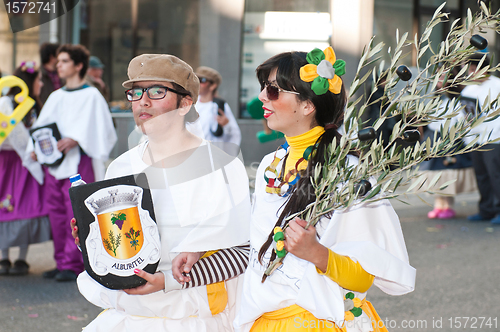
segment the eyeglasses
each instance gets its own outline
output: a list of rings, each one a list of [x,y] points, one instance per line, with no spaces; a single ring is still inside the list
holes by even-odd
[[[271,101],[277,100],[279,97],[279,93],[282,92],[290,93],[298,95],[301,94],[298,92],[286,90],[285,90],[273,85],[269,82],[267,82],[262,86],[261,91],[265,88],[266,88],[267,98]]]
[[[126,91],[125,92],[128,101],[132,102],[134,101],[138,101],[143,98],[144,93],[147,93],[148,97],[153,100],[157,100],[165,98],[168,91],[170,91],[180,95],[188,95],[180,92],[168,87],[162,86],[152,86],[147,88],[133,88]]]
[[[199,77],[200,84],[201,83],[207,83],[205,82],[213,83],[212,81],[205,77]]]

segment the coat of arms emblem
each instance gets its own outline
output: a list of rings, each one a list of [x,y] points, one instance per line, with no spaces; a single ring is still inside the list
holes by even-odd
[[[60,164],[64,158],[64,154],[57,149],[57,143],[61,138],[59,131],[56,124],[54,123],[41,127],[30,130],[34,145],[34,151],[37,156],[38,161],[42,164],[49,166],[56,166]]]
[[[122,178],[107,180],[71,188],[70,193],[72,200],[73,208],[79,228],[79,234],[86,270],[94,279],[109,288],[116,289],[138,287],[144,280],[134,275],[134,269],[144,269],[151,273],[155,272],[161,253],[161,247],[158,229],[154,219],[150,190],[134,184],[134,175]]]

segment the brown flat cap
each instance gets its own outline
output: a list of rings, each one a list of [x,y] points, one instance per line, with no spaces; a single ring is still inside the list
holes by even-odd
[[[204,77],[213,82],[219,86],[220,86],[222,79],[220,73],[216,70],[212,68],[204,66],[201,66],[197,68],[195,72],[198,77]]]
[[[172,82],[177,84],[189,91],[193,100],[193,104],[197,102],[199,90],[199,82],[198,78],[193,71],[192,67],[180,59],[172,55],[164,54],[143,54],[132,59],[129,64],[128,71],[129,80],[124,82],[122,86],[128,89],[132,88],[134,82],[155,81]]]

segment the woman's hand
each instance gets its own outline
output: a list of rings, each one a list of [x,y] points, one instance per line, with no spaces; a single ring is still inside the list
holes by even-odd
[[[74,218],[72,218],[70,222],[71,228],[71,233],[73,237],[75,240],[75,244],[78,246],[80,246],[80,243],[78,235],[78,228],[76,225],[76,219]]]
[[[172,274],[175,280],[181,284],[183,284],[186,282],[190,282],[191,278],[187,275],[191,270],[192,266],[203,256],[203,252],[182,252],[173,259],[172,264]]]
[[[37,161],[37,157],[35,153],[36,152],[31,152],[30,156],[33,161]]]
[[[144,295],[154,293],[165,289],[165,278],[163,272],[157,272],[153,274],[147,272],[139,269],[135,269],[134,272],[136,275],[146,280],[148,282],[141,286],[135,288],[127,289],[122,290],[126,293],[130,295]]]
[[[305,227],[307,222],[298,218],[295,218],[289,222],[288,226],[285,230],[285,249],[297,257],[308,261],[316,265],[321,271],[326,272],[328,261],[328,248],[319,243],[318,241],[315,227],[310,226],[306,231]]]
[[[70,138],[66,137],[67,138],[63,138],[57,142],[57,147],[59,151],[64,153],[65,154],[69,152],[72,148],[78,145],[78,142]]]

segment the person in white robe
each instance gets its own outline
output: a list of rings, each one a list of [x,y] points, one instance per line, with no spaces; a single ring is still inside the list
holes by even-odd
[[[102,179],[104,175],[104,164],[108,159],[109,155],[117,140],[116,135],[108,105],[98,90],[85,84],[85,74],[88,66],[89,56],[88,50],[80,45],[72,45],[66,44],[59,47],[57,68],[60,77],[66,80],[66,85],[50,94],[42,109],[39,117],[32,127],[34,129],[55,123],[62,138],[57,143],[57,149],[65,155],[60,165],[47,167],[46,177],[47,201],[54,242],[54,256],[56,263],[56,268],[42,274],[46,278],[53,278],[58,281],[69,281],[76,280],[77,275],[82,272],[84,268],[81,254],[75,244],[67,224],[73,215],[68,189],[70,185],[69,177],[77,173],[81,174],[83,180],[88,183]],[[33,141],[27,147],[33,158],[37,160]]]
[[[338,130],[342,123],[346,94],[341,77],[345,70],[345,62],[336,59],[333,50],[330,46],[324,51],[316,49],[308,55],[304,52],[288,52],[279,54],[267,60],[257,68],[257,76],[262,88],[259,98],[263,103],[264,115],[270,128],[284,133],[287,142],[276,151],[264,157],[257,171],[251,221],[251,248],[249,265],[245,274],[240,309],[234,324],[236,331],[268,332],[279,331],[345,331],[349,332],[388,331],[371,304],[366,299],[367,291],[373,284],[390,295],[400,295],[413,291],[415,281],[415,270],[410,264],[399,220],[390,203],[384,199],[373,204],[356,202],[351,206],[322,217],[315,227],[305,228],[307,222],[296,217],[286,220],[288,216],[303,211],[316,197],[309,177],[313,169],[324,164],[326,149],[335,137],[339,143],[341,135]],[[283,254],[284,249],[287,253],[281,265],[268,276],[263,273],[273,260]],[[355,165],[358,161],[355,151],[346,157],[346,165]],[[307,60],[324,58],[318,66]],[[325,84],[309,83],[316,78]]]
[[[241,159],[228,155],[208,142],[190,133],[186,128],[186,123],[195,121],[198,116],[193,104],[197,99],[199,82],[191,67],[173,55],[143,54],[131,60],[128,72],[129,80],[123,83],[128,98],[132,105],[135,122],[146,136],[146,140],[122,155],[110,164],[105,179],[140,173],[146,174],[151,191],[156,219],[161,241],[161,256],[157,271],[154,275],[138,269],[134,273],[146,280],[146,284],[133,289],[117,290],[108,289],[96,282],[85,272],[79,275],[77,282],[81,294],[92,303],[105,309],[84,331],[233,331],[232,324],[236,310],[236,301],[239,278],[229,279],[227,273],[223,279],[207,281],[192,287],[177,282],[173,275],[173,265],[184,268],[186,252],[198,258],[209,255],[215,251],[238,246],[248,241],[250,206],[247,175]],[[209,275],[216,266],[204,265],[199,274]],[[220,265],[228,264],[231,259],[227,257],[220,261]],[[72,235],[79,242],[76,231]]]

